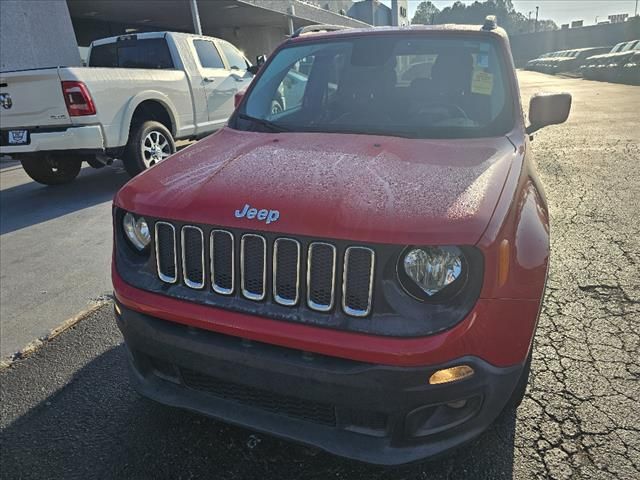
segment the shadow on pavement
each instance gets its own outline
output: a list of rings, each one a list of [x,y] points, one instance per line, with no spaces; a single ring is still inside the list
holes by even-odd
[[[85,166],[78,178],[69,184],[57,186],[45,186],[37,183],[27,178],[27,182],[0,191],[0,203],[3,207],[0,211],[0,234],[4,234],[46,221],[111,200],[118,189],[130,178],[121,168],[107,167],[97,170]],[[19,164],[2,170],[3,175],[11,173],[15,168],[21,168]]]
[[[151,478],[273,479],[277,480],[341,478],[371,480],[377,479],[512,478],[515,422],[515,412],[507,413],[489,430],[474,442],[447,456],[434,461],[395,468],[376,467],[345,460],[320,451],[221,423],[198,415],[162,406],[140,397],[132,390],[127,377],[124,345],[109,349],[79,370],[65,386],[7,426],[2,433],[1,463],[3,472],[14,478]]]

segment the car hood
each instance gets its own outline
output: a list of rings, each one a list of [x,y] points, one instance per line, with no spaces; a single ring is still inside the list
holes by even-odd
[[[242,132],[227,128],[185,149],[133,179],[120,190],[114,202],[117,206],[146,216],[233,228],[381,243],[426,244],[432,243],[473,244],[479,240],[493,213],[515,156],[515,149],[506,137],[457,140],[427,140],[365,135],[314,133],[266,133]],[[268,223],[260,219],[237,218],[235,212],[247,206],[278,212],[278,220]]]

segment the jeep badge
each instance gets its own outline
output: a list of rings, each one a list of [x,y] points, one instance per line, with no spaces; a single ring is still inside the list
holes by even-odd
[[[271,224],[269,223],[276,222],[279,218],[279,210],[271,210],[263,209],[259,210],[255,208],[251,208],[249,204],[245,204],[242,210],[235,210],[235,218],[241,218],[245,217],[248,219],[256,219],[260,221],[266,221],[266,224]]]

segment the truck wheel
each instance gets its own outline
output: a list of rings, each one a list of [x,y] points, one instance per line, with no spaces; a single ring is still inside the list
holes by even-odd
[[[165,126],[156,121],[146,121],[140,124],[132,126],[130,137],[126,147],[123,161],[125,169],[132,177],[140,173],[150,167],[164,160],[176,151],[175,143],[171,134]]]
[[[82,166],[82,160],[77,158],[65,158],[60,155],[55,155],[50,153],[25,156],[21,156],[20,160],[25,171],[34,181],[46,185],[58,185],[68,183],[74,180],[78,175]]]

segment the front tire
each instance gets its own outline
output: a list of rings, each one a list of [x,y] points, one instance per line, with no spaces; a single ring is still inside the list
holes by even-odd
[[[65,158],[60,155],[55,155],[51,153],[44,153],[25,156],[21,157],[20,160],[27,175],[37,182],[46,185],[59,185],[68,183],[74,180],[78,175],[82,166],[82,160],[77,158]]]
[[[123,162],[125,168],[129,175],[133,177],[150,167],[166,159],[176,151],[175,143],[172,135],[166,127],[157,121],[146,121],[132,127],[129,140],[126,147]]]

